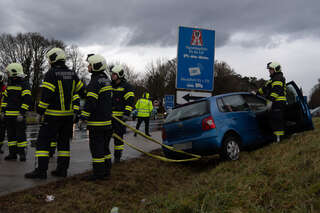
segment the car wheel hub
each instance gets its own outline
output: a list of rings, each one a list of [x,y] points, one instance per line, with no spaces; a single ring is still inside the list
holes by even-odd
[[[232,160],[237,160],[239,156],[239,152],[240,152],[238,144],[234,141],[230,141],[227,145],[227,153],[228,157]]]

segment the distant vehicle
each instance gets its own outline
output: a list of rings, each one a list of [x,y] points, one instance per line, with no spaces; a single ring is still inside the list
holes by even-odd
[[[177,149],[200,155],[205,155],[220,154],[221,157],[227,160],[237,160],[240,155],[240,150],[246,147],[253,146],[270,141],[274,138],[267,119],[268,112],[266,99],[246,92],[240,92],[236,93],[231,93],[205,98],[174,108],[164,121],[162,132],[163,143]],[[287,83],[287,103],[285,111],[285,129],[286,135],[313,129],[314,128],[309,108],[300,90],[294,82]],[[185,157],[178,153],[170,151],[166,148],[162,148],[166,157],[178,159]]]

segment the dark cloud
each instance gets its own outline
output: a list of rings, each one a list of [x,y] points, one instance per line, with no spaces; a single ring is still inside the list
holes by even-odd
[[[218,47],[227,44],[234,33],[244,33],[255,34],[259,38],[253,42],[249,40],[239,41],[239,44],[246,46],[264,46],[274,44],[272,38],[276,35],[284,35],[291,39],[296,39],[307,36],[318,37],[320,33],[320,22],[318,18],[320,11],[320,1],[316,0],[301,1],[297,0],[284,0],[280,1],[274,0],[265,1],[247,0],[228,0],[224,1],[216,0],[203,0],[199,1],[189,0],[181,1],[163,0],[159,1],[141,0],[123,0],[114,2],[102,0],[88,1],[83,0],[53,1],[37,0],[33,1],[3,0],[0,4],[0,25],[1,33],[34,32],[38,32],[48,37],[83,46],[95,44],[111,44],[120,38],[123,31],[126,35],[121,39],[122,45],[164,45],[169,46],[177,44],[177,33],[179,25],[204,27],[216,30],[216,43]]]

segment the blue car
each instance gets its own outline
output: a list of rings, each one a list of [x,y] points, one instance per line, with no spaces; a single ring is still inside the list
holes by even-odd
[[[174,108],[164,121],[162,132],[163,143],[180,150],[186,151],[193,154],[206,155],[220,154],[220,157],[227,160],[237,160],[240,155],[240,150],[250,146],[255,146],[273,140],[273,135],[268,120],[268,106],[265,98],[246,92],[239,92],[237,93],[230,93],[206,98]],[[289,82],[287,85],[287,103],[284,114],[285,120],[285,129],[286,135],[313,129],[314,128],[309,108],[300,90],[294,82]],[[177,159],[187,157],[164,148],[163,151],[166,157]]]

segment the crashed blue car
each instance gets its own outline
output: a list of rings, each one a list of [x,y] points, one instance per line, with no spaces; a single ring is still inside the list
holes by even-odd
[[[273,139],[273,135],[269,125],[267,116],[268,112],[266,99],[247,92],[239,92],[237,93],[231,93],[205,98],[174,108],[164,121],[162,132],[162,138],[164,144],[193,154],[206,155],[220,154],[220,157],[227,160],[238,160],[241,150],[247,147],[254,146],[267,142]],[[313,129],[314,128],[309,108],[300,90],[294,82],[289,82],[287,85],[287,103],[284,115],[285,119],[285,131],[287,136],[295,133]],[[169,158],[179,159],[188,156],[182,156],[182,154],[163,148],[164,155]]]

